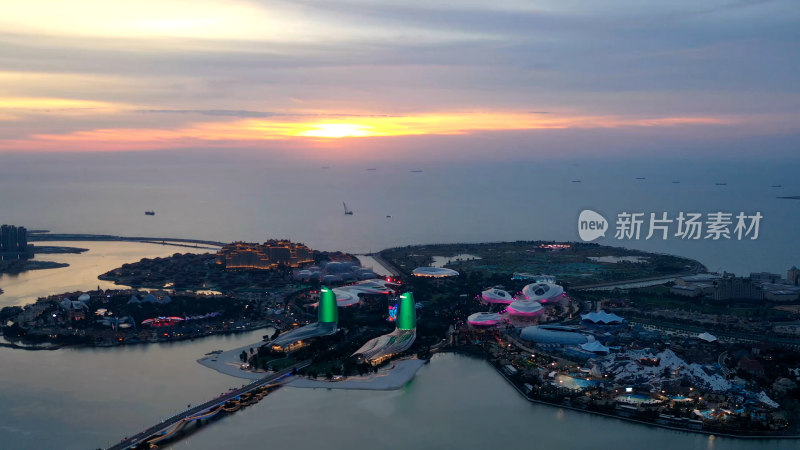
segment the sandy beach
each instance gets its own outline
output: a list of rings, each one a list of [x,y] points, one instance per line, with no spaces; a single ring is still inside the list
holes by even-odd
[[[244,370],[240,368],[242,363],[239,357],[242,351],[249,352],[250,348],[256,349],[264,343],[260,341],[259,342],[219,353],[208,355],[196,361],[204,366],[233,377],[255,380],[268,376],[269,372]]]

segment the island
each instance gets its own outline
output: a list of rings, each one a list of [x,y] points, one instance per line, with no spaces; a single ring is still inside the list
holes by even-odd
[[[380,278],[353,255],[340,252],[321,252],[281,239],[262,243],[235,242],[223,245],[215,254],[180,254],[126,264],[101,276],[134,288],[61,294],[38,300],[36,304],[0,309],[4,336],[19,348],[48,349],[71,345],[106,346],[140,344],[265,328],[264,339],[242,348],[212,351],[198,360],[205,367],[253,382],[236,391],[240,395],[278,388],[277,379],[299,388],[362,389],[399,389],[411,380],[415,372],[438,353],[454,352],[485,359],[525,400],[669,429],[746,438],[797,438],[800,430],[800,269],[793,267],[784,274],[761,272],[742,277],[727,273],[710,273],[700,262],[683,257],[577,242],[532,241],[404,246],[370,255],[393,275]],[[190,409],[155,430],[178,429],[195,418],[215,411],[232,412],[263,397],[259,394],[246,402],[227,397]],[[141,442],[165,442],[167,434],[143,434]]]

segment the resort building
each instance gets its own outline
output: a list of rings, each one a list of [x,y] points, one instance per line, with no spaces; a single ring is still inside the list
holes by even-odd
[[[441,278],[454,277],[459,275],[459,272],[451,269],[446,268],[434,267],[420,267],[412,270],[412,275],[418,277],[437,278]]]
[[[414,297],[412,293],[406,292],[400,296],[400,302],[397,315],[397,328],[391,333],[372,339],[366,343],[353,354],[360,362],[365,362],[374,365],[378,365],[396,355],[409,349],[413,343],[416,337],[416,313]]]
[[[543,282],[539,282],[526,285],[522,291],[522,298],[528,300],[536,301],[542,304],[551,304],[559,302],[565,294],[562,286],[553,283]]]
[[[485,312],[480,312],[469,315],[467,320],[470,325],[478,327],[482,327],[493,326],[498,324],[502,322],[502,317],[499,313]]]
[[[481,299],[486,303],[503,304],[510,304],[514,302],[514,299],[511,294],[504,290],[495,288],[491,288],[483,291],[481,295]]]
[[[525,340],[539,344],[547,345],[576,346],[594,341],[596,340],[593,336],[582,333],[578,329],[573,327],[552,325],[548,326],[543,326],[531,326],[523,328],[520,333],[520,337]]]
[[[512,316],[517,316],[530,317],[539,316],[544,313],[544,309],[540,303],[536,301],[524,299],[518,299],[509,305],[506,309],[507,313]]]
[[[311,249],[303,244],[291,242],[287,240],[270,240],[263,244],[239,242],[228,244],[218,251],[216,259],[217,264],[223,265],[227,269],[256,269],[265,270],[274,269],[280,266],[297,267],[314,262]]]
[[[303,347],[308,345],[309,341],[315,338],[335,334],[338,328],[338,310],[336,297],[333,291],[326,287],[322,287],[320,291],[320,300],[318,306],[318,322],[294,329],[280,335],[273,341],[270,344],[271,349],[276,352],[289,352]]]

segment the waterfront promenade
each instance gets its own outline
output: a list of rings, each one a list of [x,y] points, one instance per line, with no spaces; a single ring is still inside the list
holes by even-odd
[[[122,450],[132,448],[141,443],[151,438],[161,434],[170,428],[187,419],[203,415],[203,413],[217,406],[223,405],[228,401],[236,398],[242,395],[276,382],[287,376],[291,375],[293,371],[301,369],[309,365],[312,361],[306,360],[297,363],[285,369],[258,380],[241,388],[231,391],[195,407],[190,408],[158,423],[132,436],[127,437],[115,445],[108,448],[108,450]]]

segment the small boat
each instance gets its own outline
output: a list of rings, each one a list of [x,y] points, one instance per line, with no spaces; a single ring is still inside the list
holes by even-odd
[[[345,202],[343,202],[344,212],[345,215],[353,215],[353,211],[348,209]]]
[[[370,171],[374,171],[378,169],[374,168],[368,168],[365,170]]]
[[[720,186],[725,186],[728,184],[726,183],[721,183],[717,182],[719,183],[715,183],[715,185]]]
[[[779,184],[775,185],[770,186],[774,188],[779,188],[783,186]]]
[[[387,215],[386,218],[391,218],[392,216],[391,215]]]
[[[682,182],[678,181],[672,181],[672,184],[679,184]]]
[[[330,169],[330,166],[323,166],[320,168],[325,169]]]
[[[637,180],[644,180],[647,178],[643,177],[636,177]]]
[[[573,180],[570,182],[575,183],[581,183],[581,180]]]
[[[416,169],[414,170],[410,170],[411,173],[422,173],[423,171],[424,170]]]
[[[155,214],[155,212],[151,210],[147,210],[149,211],[145,211],[145,215],[152,216],[156,215]]]

